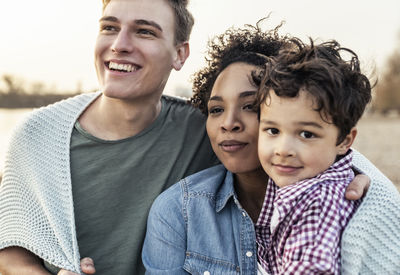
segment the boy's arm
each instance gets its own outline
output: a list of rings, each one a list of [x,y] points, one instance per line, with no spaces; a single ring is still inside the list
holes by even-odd
[[[43,266],[40,259],[32,253],[25,249],[20,247],[8,247],[0,250],[0,273],[3,275],[51,275]]]
[[[284,243],[282,261],[280,267],[280,274],[337,274],[339,271],[340,255],[339,251],[340,247],[340,237],[348,220],[348,217],[354,208],[354,203],[347,200],[343,200],[343,193],[339,193],[329,186],[320,186],[319,191],[307,193],[301,200],[304,204],[295,213],[291,218],[287,235],[283,235]]]

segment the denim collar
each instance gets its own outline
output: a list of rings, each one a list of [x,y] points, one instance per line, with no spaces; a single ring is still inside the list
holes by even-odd
[[[230,198],[233,197],[235,201],[237,201],[236,194],[234,188],[234,179],[233,174],[229,171],[227,170],[223,184],[220,187],[216,194],[216,212],[220,212],[227,204]]]

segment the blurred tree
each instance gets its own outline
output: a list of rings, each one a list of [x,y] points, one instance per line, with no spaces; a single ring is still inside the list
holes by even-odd
[[[25,93],[24,82],[23,80],[12,75],[6,74],[2,77],[3,82],[5,85],[5,89],[7,90],[3,91],[8,94],[12,94],[13,93],[18,94]]]
[[[373,108],[385,114],[392,110],[396,110],[400,113],[400,31],[399,33],[398,44],[393,54],[387,59],[384,72],[376,88],[376,96],[373,103]]]

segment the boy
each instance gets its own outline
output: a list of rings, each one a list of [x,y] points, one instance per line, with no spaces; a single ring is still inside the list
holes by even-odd
[[[260,110],[260,121],[258,153],[263,168],[270,177],[261,216],[265,229],[263,235],[258,237],[260,262],[263,270],[275,274],[338,274],[340,270],[340,244],[341,234],[357,207],[357,201],[349,201],[344,198],[344,189],[354,176],[351,166],[352,158],[351,146],[357,133],[355,126],[371,97],[371,88],[368,78],[360,72],[359,61],[356,54],[350,50],[343,48],[335,41],[314,45],[312,39],[309,47],[297,39],[292,39],[292,47],[282,51],[277,58],[266,65],[266,70],[261,82],[259,94]],[[348,63],[341,57],[341,51],[352,56]]]

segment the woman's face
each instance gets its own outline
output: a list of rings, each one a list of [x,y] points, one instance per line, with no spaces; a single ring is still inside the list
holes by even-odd
[[[245,173],[260,169],[260,164],[257,153],[258,131],[259,122],[258,124],[257,114],[252,109],[253,103],[256,95],[257,89],[250,81],[251,77],[251,72],[257,69],[256,67],[248,64],[238,62],[230,65],[221,72],[215,81],[208,104],[208,117],[206,127],[214,151],[219,159],[230,172],[237,173]]]

